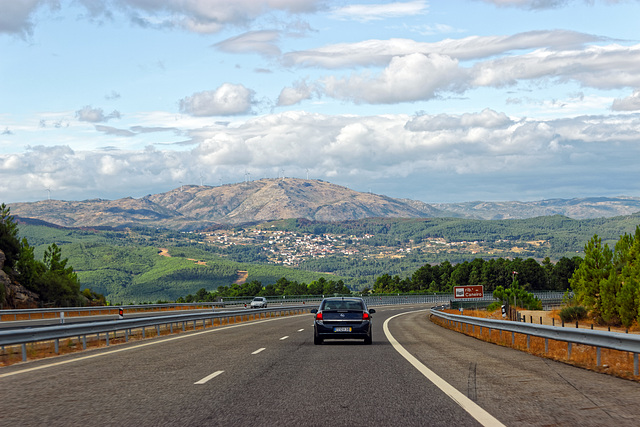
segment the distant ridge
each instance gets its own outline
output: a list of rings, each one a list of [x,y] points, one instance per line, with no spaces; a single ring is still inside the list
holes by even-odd
[[[67,227],[88,227],[107,226],[116,227],[149,226],[185,230],[201,229],[218,224],[232,224],[255,223],[288,218],[303,218],[319,221],[340,221],[376,217],[390,218],[397,217],[415,218],[456,215],[446,213],[421,202],[408,202],[380,195],[359,192],[323,181],[290,178],[286,179],[267,179],[214,187],[189,185],[163,193],[146,196],[140,199],[126,198],[115,200],[96,199],[81,201],[69,201],[47,200],[31,203],[17,203],[9,205],[13,214],[22,218],[32,218]]]
[[[599,197],[564,199],[552,199],[539,201],[525,202],[512,201],[508,202],[484,202],[480,201],[460,203],[432,204],[433,207],[455,213],[468,218],[485,219],[522,219],[541,216],[562,215],[575,219],[585,219],[629,215],[640,212],[640,198],[636,197],[618,196],[620,197]]]
[[[304,218],[316,221],[344,221],[375,217],[384,218],[414,218],[457,217],[481,219],[521,219],[539,216],[562,215],[576,219],[580,219],[628,215],[640,211],[640,198],[622,197],[570,199],[555,199],[532,202],[478,202],[432,204],[356,191],[320,180],[287,179],[268,179],[218,186],[205,186],[187,185],[162,193],[150,195],[137,199],[129,197],[115,200],[94,199],[81,201],[44,200],[38,202],[9,204],[12,215],[24,220],[38,220],[64,227],[132,227],[141,226],[166,228],[178,230],[196,230],[223,225],[234,225],[292,218]]]

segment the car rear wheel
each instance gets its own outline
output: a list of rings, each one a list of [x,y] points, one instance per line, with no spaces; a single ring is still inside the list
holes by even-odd
[[[316,335],[314,335],[314,344],[317,345],[321,345],[323,343],[323,339],[319,337]]]
[[[368,336],[364,339],[364,344],[367,345],[371,345],[372,343],[372,336],[370,335]]]

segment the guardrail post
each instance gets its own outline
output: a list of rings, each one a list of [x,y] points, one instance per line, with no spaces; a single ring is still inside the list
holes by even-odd
[[[639,375],[639,358],[637,353],[634,353],[634,375],[637,376]]]
[[[596,365],[598,367],[600,367],[601,363],[601,349],[600,347],[596,347],[596,352],[597,356]]]
[[[27,355],[26,344],[24,343],[21,345],[22,349],[22,361],[25,362],[27,361]]]
[[[156,326],[157,335],[159,338],[160,334],[160,325],[159,324],[157,325]]]
[[[572,358],[571,357],[572,347],[572,343],[570,342],[568,342],[568,359]]]
[[[109,344],[109,332],[107,332],[106,335],[106,346],[109,346],[110,342]]]
[[[545,338],[545,354],[549,353],[548,352],[548,348],[549,346],[548,342],[548,338]]]
[[[82,338],[83,350],[86,350],[87,341],[86,339],[86,335],[83,335]]]
[[[54,345],[55,349],[55,353],[58,354],[59,352],[59,339],[55,339],[55,347]]]

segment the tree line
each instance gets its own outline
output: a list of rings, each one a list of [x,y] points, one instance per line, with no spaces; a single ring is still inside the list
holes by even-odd
[[[215,291],[208,292],[204,287],[197,291],[195,295],[190,294],[184,297],[180,297],[176,302],[180,303],[201,302],[214,302],[226,298],[236,298],[260,296],[269,297],[307,295],[332,295],[336,294],[349,295],[351,291],[342,280],[328,280],[322,277],[307,284],[282,277],[274,283],[263,286],[261,281],[255,280],[241,284],[234,284],[230,286],[220,286]]]
[[[453,265],[449,260],[436,265],[426,264],[418,269],[409,277],[392,276],[387,274],[377,277],[371,290],[375,293],[440,292],[452,292],[454,286],[483,285],[485,293],[491,293],[499,287],[506,288],[510,287],[515,278],[525,291],[538,291],[551,290],[566,291],[569,287],[569,280],[572,276],[574,271],[582,262],[582,258],[576,256],[572,258],[562,257],[554,265],[548,256],[541,264],[531,257],[526,259],[516,258],[511,260],[503,258],[486,260],[478,258]]]
[[[33,247],[28,244],[26,237],[19,241],[18,234],[18,226],[8,207],[3,203],[0,207],[0,249],[6,255],[3,270],[11,280],[20,284],[37,295],[41,305],[66,306],[74,306],[83,305],[89,300],[97,299],[104,303],[104,297],[89,290],[80,291],[80,283],[74,269],[68,263],[68,259],[62,257],[61,248],[54,243],[50,244],[44,253],[42,261],[35,259]],[[6,290],[4,285],[0,283],[0,303],[4,303],[6,296]]]
[[[578,268],[570,281],[577,303],[585,307],[596,322],[613,325],[621,324],[627,327],[631,326],[634,321],[640,322],[640,226],[636,226],[636,232],[622,235],[612,250],[597,234],[584,246],[584,260]]]

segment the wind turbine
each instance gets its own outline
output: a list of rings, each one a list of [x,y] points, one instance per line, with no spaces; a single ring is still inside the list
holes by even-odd
[[[50,200],[50,196],[51,188],[49,187],[46,188],[47,194],[47,200]]]

